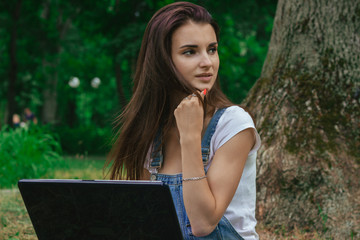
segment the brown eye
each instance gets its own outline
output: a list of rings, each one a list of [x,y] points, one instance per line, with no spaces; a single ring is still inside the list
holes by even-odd
[[[190,49],[191,50],[187,50],[182,53],[184,55],[191,55],[195,53],[195,51]]]
[[[217,48],[215,47],[213,47],[209,49],[209,53],[212,54],[213,54],[217,52]]]

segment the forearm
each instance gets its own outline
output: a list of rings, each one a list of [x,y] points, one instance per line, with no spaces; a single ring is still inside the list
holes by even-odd
[[[211,233],[218,223],[222,215],[216,207],[216,201],[208,183],[209,179],[205,178],[200,180],[183,182],[183,195],[185,208],[191,224],[194,236],[202,236]],[[201,177],[205,175],[204,166],[203,166],[201,150],[201,135],[193,137],[183,138],[181,142],[181,152],[182,160],[183,178]]]

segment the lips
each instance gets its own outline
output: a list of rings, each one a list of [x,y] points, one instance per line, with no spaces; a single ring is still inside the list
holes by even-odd
[[[196,75],[196,77],[210,77],[214,74],[208,73],[204,73]]]
[[[203,73],[201,74],[195,75],[195,77],[203,81],[207,81],[205,82],[211,81],[213,74],[211,73]]]

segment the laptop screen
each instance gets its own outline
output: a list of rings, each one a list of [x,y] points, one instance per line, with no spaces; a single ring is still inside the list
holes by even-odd
[[[169,188],[158,181],[112,181],[60,180],[20,180],[18,185],[26,207],[39,240],[48,239],[134,239],[138,240],[145,239],[182,239],[182,236]]]

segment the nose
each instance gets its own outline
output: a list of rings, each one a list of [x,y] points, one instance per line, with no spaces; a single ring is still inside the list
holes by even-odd
[[[200,64],[199,63],[200,67],[204,68],[209,67],[212,65],[212,62],[208,53],[204,53],[201,55]]]

